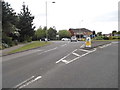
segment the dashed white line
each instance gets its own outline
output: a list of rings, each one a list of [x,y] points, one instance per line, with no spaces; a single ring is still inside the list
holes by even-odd
[[[19,84],[14,87],[15,88],[17,88],[19,90],[19,89],[24,87],[36,81],[41,78],[43,77],[41,76],[39,76],[35,78],[35,76],[33,76],[28,79]]]
[[[58,47],[55,47],[55,48],[44,51],[40,53],[38,53],[39,55],[50,51],[56,50]]]
[[[34,78],[36,76],[33,76],[24,81],[14,87],[15,88],[17,88],[25,83],[30,80]]]

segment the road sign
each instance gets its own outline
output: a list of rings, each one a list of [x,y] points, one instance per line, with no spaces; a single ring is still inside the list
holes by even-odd
[[[86,39],[85,45],[86,43],[86,47],[91,47],[91,39],[92,38],[88,37]]]

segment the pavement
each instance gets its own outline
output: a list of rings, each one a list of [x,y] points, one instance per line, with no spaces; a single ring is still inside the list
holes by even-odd
[[[102,44],[106,43],[101,42],[101,44],[99,42],[94,42],[94,46],[98,47],[92,49],[88,50],[81,48],[84,44],[85,43],[81,41],[79,42],[56,41],[54,41],[54,43],[50,45],[27,51],[10,55],[4,56],[2,58],[2,68],[3,74],[2,76],[3,80],[2,82],[3,88],[54,88],[117,88],[118,84],[118,57],[118,48],[117,43],[110,43],[106,45]],[[104,46],[98,46],[98,45],[102,45]]]

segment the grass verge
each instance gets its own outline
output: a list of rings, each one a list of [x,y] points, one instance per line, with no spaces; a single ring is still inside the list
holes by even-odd
[[[114,40],[91,40],[94,41],[120,41],[120,40],[116,39]]]
[[[28,50],[35,48],[41,47],[47,45],[51,44],[51,42],[44,42],[37,41],[33,42],[24,46],[9,52],[7,53],[10,54],[23,51]]]

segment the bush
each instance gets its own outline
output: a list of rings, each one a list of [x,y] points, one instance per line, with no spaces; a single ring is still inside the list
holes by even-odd
[[[112,36],[112,39],[120,39],[120,36]]]
[[[27,42],[31,42],[32,40],[32,38],[30,36],[27,40]]]
[[[3,39],[2,44],[3,42],[6,46],[7,43],[8,47],[10,46],[13,46],[14,42],[13,42],[11,37],[5,36],[3,36],[2,41]]]
[[[99,36],[94,39],[98,40],[103,40],[103,37],[101,36]]]
[[[104,40],[109,40],[109,37],[103,37]]]

